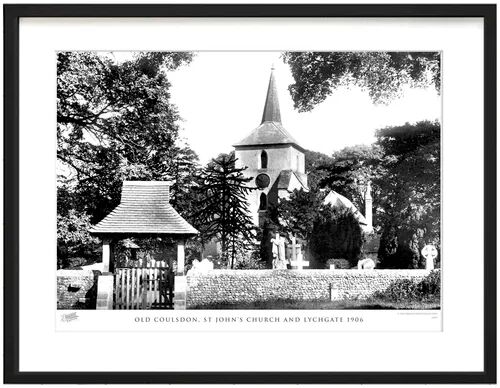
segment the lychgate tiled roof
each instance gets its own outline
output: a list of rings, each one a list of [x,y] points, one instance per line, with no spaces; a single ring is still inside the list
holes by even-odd
[[[89,231],[94,234],[147,234],[180,235],[194,235],[199,232],[179,215],[169,202],[169,182],[141,181],[125,181],[123,184],[121,200],[120,204],[107,216]]]

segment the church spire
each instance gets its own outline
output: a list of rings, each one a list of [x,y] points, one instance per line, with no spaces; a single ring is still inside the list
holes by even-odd
[[[263,114],[262,119],[262,123],[268,121],[281,123],[281,118],[278,97],[276,82],[274,74],[274,64],[271,69],[271,73],[270,77],[265,105]]]

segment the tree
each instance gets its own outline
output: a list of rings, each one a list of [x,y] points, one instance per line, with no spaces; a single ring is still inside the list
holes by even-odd
[[[87,214],[78,212],[73,209],[62,215],[58,213],[57,220],[57,225],[58,233],[57,237],[58,247],[58,268],[65,268],[73,266],[76,259],[78,259],[76,265],[86,265],[89,257],[92,257],[99,248],[97,238],[93,237],[89,234],[90,225],[90,219]]]
[[[174,183],[170,191],[170,202],[174,208],[178,210],[181,215],[187,219],[194,211],[194,205],[197,199],[197,194],[194,189],[197,183],[195,178],[200,170],[197,154],[187,145],[175,146],[171,148],[171,162],[169,168],[169,177]]]
[[[378,202],[379,187],[373,182],[384,173],[383,168],[380,164],[381,159],[383,155],[381,148],[377,145],[357,145],[348,147],[333,153],[331,159],[328,163],[318,166],[318,170],[323,171],[323,176],[319,183],[321,187],[333,190],[343,195],[351,200],[358,209],[365,209],[364,195],[368,182],[372,182],[372,195],[374,208],[376,209]]]
[[[361,255],[361,248],[363,244],[363,234],[357,220],[350,209],[333,209],[328,206],[319,215],[314,224],[313,230],[311,234],[310,245],[311,256],[313,257],[317,267],[324,268],[328,259],[344,259],[348,260],[351,266],[355,266],[359,260]]]
[[[309,187],[313,189],[317,187],[321,187],[322,182],[328,173],[324,170],[324,166],[330,165],[333,161],[332,157],[322,153],[314,151],[305,150],[305,170],[308,175],[308,183]]]
[[[364,208],[363,188],[368,180],[372,182],[375,225],[379,226],[382,232],[379,256],[382,266],[402,268],[418,268],[424,264],[419,251],[425,243],[440,244],[440,123],[422,122],[416,124],[385,128],[377,131],[377,142],[373,146],[349,147],[332,155],[333,161],[324,159],[314,167],[314,181],[317,186],[331,188],[351,199],[358,209]],[[355,85],[367,91],[375,103],[387,103],[401,94],[405,85],[412,87],[425,87],[433,84],[440,93],[440,54],[436,52],[289,52],[284,55],[284,61],[290,66],[295,83],[289,87],[296,108],[300,111],[308,111],[323,101],[338,87]]]
[[[415,87],[425,86],[433,84],[439,94],[440,88],[440,52],[286,52],[283,59],[290,67],[295,83],[288,87],[296,108],[300,111],[308,111],[318,104],[324,101],[337,87],[356,85],[367,91],[375,103],[386,103],[396,97],[400,96],[404,85]]]
[[[313,267],[323,268],[327,260],[333,258],[344,258],[348,260],[354,265],[360,257],[363,238],[359,223],[349,209],[334,209],[329,205],[324,204],[325,192],[314,190],[307,191],[301,190],[295,190],[288,199],[281,199],[278,205],[278,222],[282,232],[293,234],[305,242],[306,255],[312,262]]]
[[[316,221],[325,209],[323,202],[326,193],[315,190],[303,191],[305,190],[294,190],[290,195],[288,199],[281,199],[278,204],[277,209],[277,223],[286,234],[290,233],[306,241],[310,241]]]
[[[424,122],[381,129],[377,131],[377,143],[370,146],[360,146],[348,147],[333,154],[331,159],[324,159],[315,165],[315,169],[322,174],[317,186],[332,189],[351,199],[358,209],[364,209],[363,191],[367,182],[371,180],[374,212],[374,224],[382,234],[379,252],[380,266],[388,268],[418,268],[424,265],[420,250],[426,244],[434,244],[440,249],[440,126],[438,122]],[[316,216],[320,215],[321,211],[313,189],[311,192],[291,195],[292,202],[282,204],[284,217],[295,230],[311,241],[313,236],[324,235],[321,239],[332,239],[334,225],[315,226]],[[332,251],[325,247],[325,252]]]
[[[91,215],[92,222],[97,222],[118,204],[121,182],[125,179],[166,179],[176,164],[174,150],[178,136],[178,114],[174,105],[170,103],[169,83],[165,71],[174,69],[192,59],[192,53],[139,53],[129,60],[117,64],[108,56],[87,52],[62,52],[58,54],[57,73],[57,126],[58,142],[57,157],[64,175],[72,180],[75,196],[81,209]]]
[[[195,211],[191,218],[201,234],[202,244],[215,238],[220,242],[222,259],[227,261],[229,267],[233,269],[238,252],[249,249],[253,244],[255,237],[254,229],[246,198],[251,189],[247,184],[252,179],[244,177],[243,172],[246,168],[235,168],[236,157],[232,154],[222,154],[207,165],[202,171],[197,189],[199,196]]]
[[[197,168],[197,158],[195,153],[179,139],[179,116],[176,108],[170,101],[170,85],[166,73],[192,61],[193,54],[185,52],[137,53],[127,60],[118,63],[110,54],[86,52],[59,52],[57,58],[57,148],[58,170],[58,215],[65,218],[71,209],[83,216],[88,215],[90,224],[98,222],[119,203],[122,180],[159,180],[176,179],[172,188],[172,200],[182,213],[190,200],[186,196],[188,178]],[[65,240],[58,240],[64,246]]]
[[[420,252],[421,248],[428,243],[440,246],[440,123],[425,121],[414,124],[406,124],[402,126],[388,127],[377,131],[377,143],[383,151],[384,156],[381,162],[385,171],[384,175],[375,180],[379,190],[379,222],[383,227],[383,231],[379,255],[384,266],[403,268],[418,268],[424,265]]]

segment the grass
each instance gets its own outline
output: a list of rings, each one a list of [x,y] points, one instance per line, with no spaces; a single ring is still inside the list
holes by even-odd
[[[436,298],[419,301],[391,301],[378,298],[372,298],[364,300],[348,300],[340,301],[318,300],[288,300],[284,299],[238,303],[231,304],[227,303],[215,303],[196,306],[194,309],[223,310],[233,310],[237,309],[248,310],[299,310],[303,309],[308,310],[342,310],[346,309],[361,310],[373,309],[408,310],[433,310],[440,309],[440,301]]]

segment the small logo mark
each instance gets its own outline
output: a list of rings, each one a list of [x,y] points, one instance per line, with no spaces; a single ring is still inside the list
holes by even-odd
[[[61,317],[61,321],[66,322],[70,322],[75,320],[78,319],[78,316],[76,312],[74,312],[67,314],[63,314]]]

